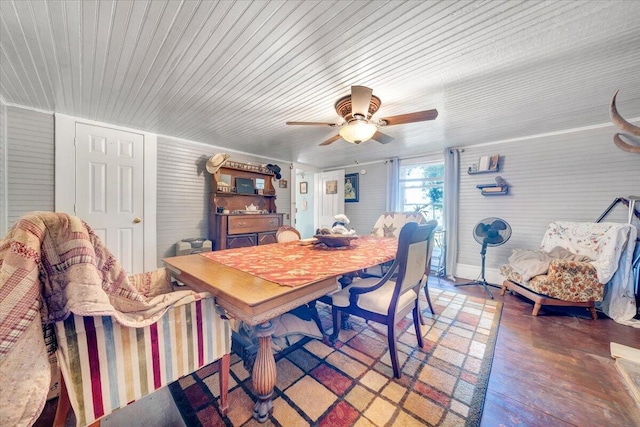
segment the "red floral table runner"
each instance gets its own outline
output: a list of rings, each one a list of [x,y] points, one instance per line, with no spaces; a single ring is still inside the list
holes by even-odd
[[[225,265],[251,274],[258,277],[286,286],[294,287],[374,266],[394,259],[396,255],[398,240],[394,238],[363,236],[351,242],[351,246],[340,248],[329,248],[322,244],[303,246],[299,241],[257,246],[203,253],[201,255]]]

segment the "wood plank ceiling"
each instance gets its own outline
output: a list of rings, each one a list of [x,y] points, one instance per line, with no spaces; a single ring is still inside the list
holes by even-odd
[[[448,146],[463,146],[609,122],[608,104],[614,91],[620,88],[619,109],[626,118],[640,117],[640,2],[628,1],[288,1],[213,1],[143,0],[63,1],[3,0],[0,5],[0,95],[5,102],[135,128],[284,160],[324,167],[432,152]],[[317,145],[338,132],[333,128],[285,126],[286,120],[338,122],[333,103],[348,93],[351,85],[368,85],[383,102],[375,118],[434,108],[441,114],[435,121],[401,125],[383,129],[396,140],[386,146],[373,141],[355,145],[339,140],[326,148]]]

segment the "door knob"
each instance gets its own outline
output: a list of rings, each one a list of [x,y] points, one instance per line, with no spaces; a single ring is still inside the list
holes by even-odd
[[[138,217],[134,218],[133,222],[137,224],[138,223],[142,222],[142,219]]]

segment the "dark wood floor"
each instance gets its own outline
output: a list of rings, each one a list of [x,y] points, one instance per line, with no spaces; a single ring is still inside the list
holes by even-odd
[[[587,310],[557,307],[543,308],[537,317],[531,316],[532,304],[521,297],[508,294],[501,298],[498,288],[490,288],[496,299],[504,303],[481,426],[600,426],[631,427],[640,426],[640,408],[622,382],[610,354],[609,346],[611,341],[640,349],[640,330],[617,324],[600,313],[597,321],[592,321]],[[431,277],[428,286],[486,298],[486,294],[481,286],[455,286],[448,280]],[[37,425],[43,427],[52,425],[55,400],[48,404]]]
[[[599,320],[593,321],[586,309],[554,307],[543,308],[536,318],[531,315],[533,304],[520,296],[508,294],[501,298],[499,289],[491,287],[495,299],[504,303],[482,420],[482,426],[640,426],[640,408],[622,382],[610,354],[610,341],[640,349],[640,330],[618,324],[599,313]],[[453,287],[451,282],[431,277],[428,285],[480,297],[488,297],[481,286],[465,286]]]

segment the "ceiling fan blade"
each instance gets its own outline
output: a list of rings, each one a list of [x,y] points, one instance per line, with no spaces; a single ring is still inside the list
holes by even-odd
[[[424,121],[433,120],[438,116],[438,112],[435,108],[431,110],[421,111],[417,112],[399,115],[383,118],[381,120],[385,121],[387,126],[408,123]]]
[[[285,123],[288,125],[301,125],[322,126],[327,126],[334,127],[338,125],[335,123],[315,122],[301,122],[289,121]]]
[[[320,146],[324,146],[332,144],[332,143],[341,138],[342,137],[338,134],[319,144]]]
[[[383,144],[387,144],[393,141],[395,139],[394,138],[379,131],[375,131],[377,132],[371,138]]]
[[[351,86],[351,111],[354,116],[357,114],[364,116],[366,119],[368,116],[369,106],[371,99],[372,93],[372,89],[362,86]]]

